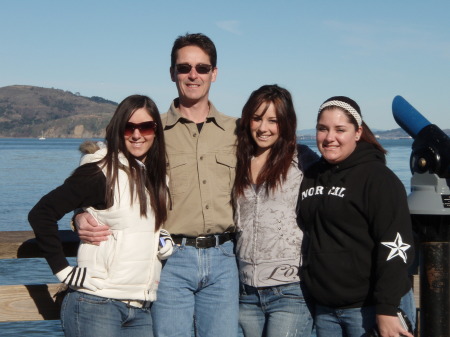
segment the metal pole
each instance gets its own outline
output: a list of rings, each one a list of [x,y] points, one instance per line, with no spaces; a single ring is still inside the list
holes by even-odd
[[[420,337],[449,337],[450,333],[449,298],[450,300],[449,275],[449,242],[425,242],[421,244],[420,279],[420,301],[421,305],[420,316]]]

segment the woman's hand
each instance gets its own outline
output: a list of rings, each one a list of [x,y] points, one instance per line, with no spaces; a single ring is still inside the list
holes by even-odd
[[[95,291],[102,288],[103,284],[102,280],[106,279],[108,273],[94,270],[93,272],[87,268],[84,268],[68,266],[54,275],[59,279],[59,281],[70,286],[81,288],[85,288],[92,291]]]
[[[376,315],[376,319],[379,332],[381,337],[400,337],[398,336],[415,337],[402,327],[399,318],[396,316]]]
[[[161,243],[158,250],[158,256],[160,260],[165,260],[171,255],[173,251],[173,247],[174,243],[169,232],[167,230],[161,229],[160,230],[160,241]]]

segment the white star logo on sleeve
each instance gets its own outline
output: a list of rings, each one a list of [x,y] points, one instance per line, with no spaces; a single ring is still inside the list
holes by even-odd
[[[388,261],[397,256],[401,257],[403,260],[405,264],[407,260],[407,256],[406,251],[407,250],[411,247],[410,245],[403,242],[400,234],[398,232],[396,238],[394,242],[381,242],[382,244],[391,249],[391,250],[388,257],[387,256],[387,261]]]

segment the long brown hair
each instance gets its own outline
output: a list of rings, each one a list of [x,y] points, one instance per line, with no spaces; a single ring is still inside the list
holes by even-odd
[[[379,142],[367,124],[363,121],[362,124],[362,132],[361,137],[359,141],[369,143],[373,145],[380,151],[384,154],[388,153],[387,152],[387,151]]]
[[[106,168],[106,185],[107,187],[105,197],[107,207],[111,207],[114,201],[114,188],[118,183],[118,175],[119,169],[124,169],[128,174],[130,182],[130,191],[132,203],[134,193],[136,192],[140,205],[140,212],[141,216],[147,216],[147,198],[146,191],[148,191],[150,198],[150,204],[153,210],[155,217],[155,230],[159,229],[167,218],[166,200],[167,196],[166,173],[166,156],[165,149],[164,134],[159,112],[157,106],[149,97],[140,95],[133,95],[126,98],[120,103],[106,128],[106,134],[105,138],[107,146],[107,153],[104,159],[100,160],[100,165]],[[131,153],[126,149],[124,133],[126,123],[131,117],[135,111],[142,108],[146,109],[157,125],[153,143],[147,155],[144,163],[145,169],[144,170]],[[129,170],[120,164],[118,157],[120,151],[127,158],[129,165]]]
[[[251,160],[257,151],[257,146],[251,135],[250,126],[254,114],[261,106],[265,106],[264,115],[271,103],[274,105],[276,113],[279,131],[278,130],[279,137],[272,147],[266,163],[264,165],[259,174],[256,182],[257,184],[266,183],[266,193],[274,189],[286,179],[287,173],[292,161],[296,146],[296,116],[291,95],[287,90],[275,84],[273,85],[265,85],[256,90],[251,94],[242,111],[242,116],[238,128],[237,158],[236,175],[234,187],[234,192],[236,196],[242,195],[245,188],[251,184]]]

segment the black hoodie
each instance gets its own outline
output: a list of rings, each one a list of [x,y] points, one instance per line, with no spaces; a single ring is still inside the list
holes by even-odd
[[[336,308],[347,308],[376,305],[376,313],[395,316],[401,297],[409,291],[411,286],[407,270],[414,253],[411,220],[408,207],[405,188],[398,178],[385,164],[385,155],[370,144],[360,142],[352,154],[341,163],[334,165],[327,163],[323,158],[306,172],[301,188],[300,216],[309,238],[302,277],[317,303]]]

